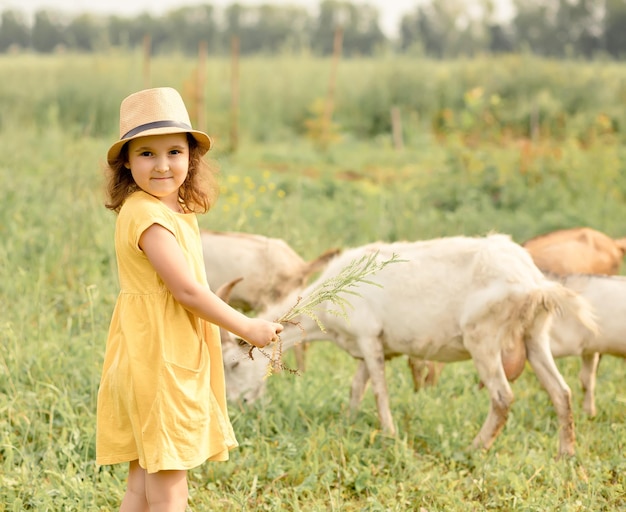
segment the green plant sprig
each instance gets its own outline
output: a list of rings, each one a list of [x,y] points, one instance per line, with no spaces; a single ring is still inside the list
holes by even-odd
[[[298,297],[296,302],[288,311],[275,321],[282,324],[290,323],[303,329],[295,319],[300,315],[305,314],[314,320],[322,332],[326,332],[325,328],[315,311],[316,307],[324,302],[328,302],[336,306],[335,310],[330,308],[327,312],[347,319],[347,309],[351,304],[344,294],[360,296],[358,292],[351,289],[358,284],[368,284],[381,287],[379,283],[366,279],[390,264],[405,261],[401,259],[394,252],[388,260],[379,261],[378,257],[379,251],[377,251],[354,260],[335,276],[327,279],[318,285],[306,298]],[[271,354],[261,349],[257,349],[270,360],[266,377],[278,370],[285,370],[298,375],[299,371],[289,368],[282,362],[282,339],[278,335],[278,340],[274,343]],[[249,353],[251,359],[253,347]]]

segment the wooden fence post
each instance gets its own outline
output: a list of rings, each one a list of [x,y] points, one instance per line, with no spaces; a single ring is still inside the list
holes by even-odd
[[[196,81],[196,115],[197,129],[206,132],[207,128],[206,123],[205,88],[205,75],[207,56],[207,41],[200,41],[198,51],[198,63]]]
[[[400,110],[397,106],[393,106],[391,109],[392,136],[394,148],[397,150],[402,150],[404,146],[403,145],[403,134],[401,118]]]
[[[333,52],[330,76],[328,90],[322,123],[321,143],[326,146],[330,138],[330,130],[335,103],[336,78],[338,65],[342,50],[343,36],[343,28],[341,25],[337,25],[334,35],[333,44]]]
[[[230,147],[230,151],[234,152],[238,149],[239,139],[239,61],[239,37],[234,34],[231,38],[231,106]]]
[[[144,88],[149,88],[151,83],[150,73],[151,63],[151,34],[145,34],[143,40],[143,58],[144,56],[143,65],[143,80]]]

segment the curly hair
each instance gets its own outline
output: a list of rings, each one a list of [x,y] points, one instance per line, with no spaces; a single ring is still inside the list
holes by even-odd
[[[185,210],[196,213],[206,213],[213,205],[217,199],[219,192],[217,168],[206,161],[196,140],[192,135],[187,134],[190,153],[188,175],[179,190],[179,201]],[[140,189],[133,179],[130,169],[125,166],[128,160],[128,142],[122,148],[116,160],[106,168],[106,188],[107,200],[104,205],[118,214],[127,196]]]

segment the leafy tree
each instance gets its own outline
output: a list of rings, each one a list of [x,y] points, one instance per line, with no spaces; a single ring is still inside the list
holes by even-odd
[[[87,52],[91,52],[96,50],[105,38],[105,33],[103,25],[95,18],[91,15],[87,14],[82,14],[73,19],[68,25],[65,31],[65,40],[68,46],[76,50]]]
[[[320,3],[320,13],[312,31],[311,42],[312,47],[315,52],[322,55],[327,55],[333,52],[334,35],[337,28],[341,27],[343,31],[343,54],[348,55],[368,55],[373,54],[377,47],[385,43],[386,39],[379,26],[378,19],[378,10],[368,5],[362,5],[358,6],[347,1],[325,0]]]
[[[107,22],[108,36],[108,40],[111,45],[118,47],[127,48],[131,46],[131,35],[133,28],[133,22],[129,19],[116,16],[109,17]]]
[[[305,9],[298,7],[280,7],[269,5],[262,5],[255,9],[256,13],[256,23],[248,27],[246,31],[249,35],[249,40],[250,47],[273,53],[279,52],[284,48],[299,49],[309,46],[309,37],[311,26],[311,19]]]
[[[549,56],[562,57],[573,55],[591,56],[602,47],[603,16],[606,0],[514,0],[516,12],[513,22],[518,43],[518,49],[530,49],[535,53]]]
[[[185,53],[190,54],[195,54],[197,53],[200,42],[204,41],[212,47],[218,46],[219,42],[218,26],[215,17],[215,10],[213,5],[206,5],[190,6],[171,11],[167,14],[163,20],[162,27],[166,35],[167,44],[161,45],[171,48],[178,48]]]
[[[149,13],[142,13],[138,17],[132,18],[124,18],[116,16],[109,17],[107,25],[108,27],[108,41],[111,45],[127,48],[134,48],[142,46],[145,36],[150,36],[151,40],[151,51],[155,53],[172,49],[172,45],[168,43],[168,35],[165,28],[166,24],[164,20],[160,18],[153,18]]]
[[[562,54],[562,46],[556,33],[556,22],[558,3],[554,0],[514,0],[516,14],[512,22],[517,43],[517,50],[529,50],[534,53],[554,56]]]
[[[244,8],[241,4],[233,3],[226,8],[225,15],[226,25],[222,33],[222,46],[226,49],[230,48],[231,40],[234,37],[241,37],[242,30],[245,25],[244,20]]]
[[[488,48],[491,53],[508,53],[514,50],[515,41],[510,27],[496,23],[487,25],[488,41]]]
[[[32,33],[32,45],[35,50],[39,52],[46,53],[52,52],[59,47],[65,45],[64,30],[64,26],[58,14],[44,10],[40,10],[35,13],[35,18]]]
[[[600,46],[602,26],[602,16],[604,0],[559,0],[555,26],[557,35],[563,47],[562,55],[572,54],[590,56],[598,50]]]
[[[333,50],[333,40],[335,32],[338,26],[344,26],[345,11],[342,7],[339,2],[331,1],[323,1],[320,5],[320,10],[317,22],[315,24],[312,32],[311,41],[312,48],[316,53],[324,55],[332,54]]]
[[[130,36],[130,44],[134,47],[142,45],[144,40],[145,36],[149,35],[151,39],[151,47],[152,53],[163,53],[176,49],[176,44],[168,36],[165,19],[153,17],[148,13],[143,13],[132,20],[132,30]]]
[[[401,38],[400,42],[401,48],[405,50],[418,44],[426,54],[437,58],[452,57],[460,55],[470,55],[485,49],[488,44],[487,39],[488,35],[484,22],[484,18],[479,18],[471,14],[465,1],[461,0],[433,0],[428,4],[420,6],[414,12],[402,17],[400,30]]]
[[[615,57],[622,58],[626,56],[626,0],[606,0],[606,8],[603,26],[604,48],[609,54]]]
[[[268,4],[245,7],[239,4],[234,4],[226,9],[227,26],[224,35],[224,45],[229,48],[231,36],[236,35],[240,38],[240,50],[242,54],[261,52],[277,53],[286,47],[294,49],[305,47],[309,45],[308,36],[310,29],[310,18],[305,9],[298,7],[280,7]]]
[[[504,53],[512,52],[514,47],[514,39],[510,23],[496,19],[496,4],[497,0],[482,0],[482,8],[484,12],[483,19],[487,50],[492,53]]]
[[[30,43],[30,31],[23,16],[15,11],[9,10],[3,12],[1,17],[0,32],[0,52],[5,52],[13,45],[24,48],[28,47]]]
[[[353,54],[370,55],[375,53],[376,49],[388,41],[380,28],[379,21],[379,14],[378,10],[368,5],[364,5],[360,6],[354,5],[350,12],[350,21],[347,25],[344,32],[344,52],[349,55]]]

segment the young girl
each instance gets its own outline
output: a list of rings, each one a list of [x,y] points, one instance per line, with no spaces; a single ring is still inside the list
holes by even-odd
[[[218,325],[260,348],[275,340],[283,325],[244,316],[214,295],[207,285],[196,213],[205,212],[212,206],[217,190],[215,179],[202,157],[211,148],[211,140],[205,133],[192,129],[184,103],[177,91],[170,88],[157,88],[140,91],[126,98],[120,107],[120,139],[108,151],[108,207],[117,213],[115,244],[121,290],[111,320],[98,396],[96,458],[100,465],[130,462],[127,488],[120,511],[185,511],[188,493],[186,471],[208,460],[228,460],[228,451],[237,445],[226,407],[223,366]]]

